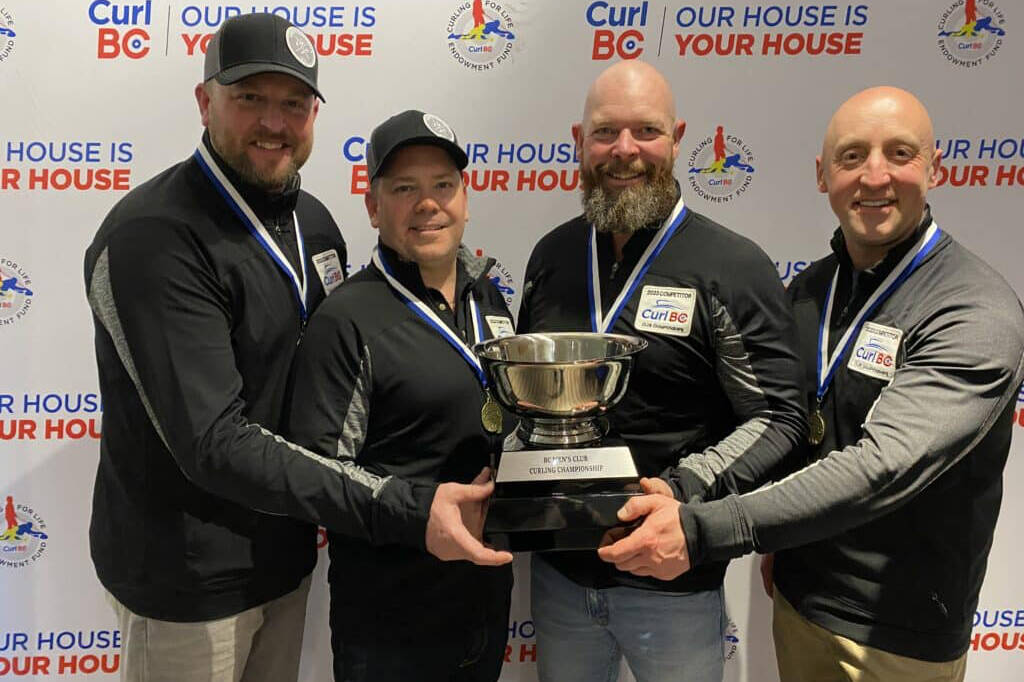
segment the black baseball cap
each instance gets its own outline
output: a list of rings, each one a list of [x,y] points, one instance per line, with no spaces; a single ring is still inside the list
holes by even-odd
[[[265,13],[251,13],[235,16],[223,22],[210,41],[205,57],[204,82],[214,78],[221,84],[228,85],[258,73],[277,72],[292,76],[309,86],[321,101],[326,101],[317,87],[318,64],[317,53],[311,41],[302,31],[281,16]]]
[[[377,177],[386,165],[389,158],[394,152],[405,146],[418,144],[438,146],[447,152],[460,172],[468,163],[468,157],[460,146],[453,130],[445,121],[436,115],[416,110],[408,110],[391,117],[376,127],[371,134],[367,152],[368,175],[371,181]]]

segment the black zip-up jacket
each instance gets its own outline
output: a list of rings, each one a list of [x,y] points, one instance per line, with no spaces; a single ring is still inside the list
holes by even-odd
[[[507,618],[511,581],[511,567],[477,567],[468,562],[443,562],[424,551],[425,522],[433,496],[412,494],[410,485],[433,491],[440,482],[470,482],[501,448],[501,436],[487,433],[480,421],[485,392],[472,368],[441,334],[411,310],[373,263],[341,286],[314,315],[297,357],[288,431],[296,442],[325,457],[335,458],[354,482],[346,503],[358,518],[329,535],[332,630],[346,641],[372,641],[395,637],[418,643],[454,637],[452,633],[477,631],[495,618]],[[493,338],[502,327],[511,331],[513,323],[502,296],[486,276],[494,260],[477,258],[460,248],[456,287],[456,310],[449,309],[440,293],[424,286],[416,264],[401,261],[393,250],[379,247],[398,280],[431,308],[471,348],[475,339],[467,298],[472,295],[480,309],[482,340]],[[403,546],[374,533],[379,498],[396,495],[408,511],[405,521],[421,539],[418,546]],[[513,427],[506,415],[505,428]]]
[[[1015,398],[1024,375],[1024,312],[1011,287],[983,262],[944,233],[920,266],[874,312],[840,361],[821,406],[827,426],[822,444],[804,450],[805,469],[757,491],[701,505],[684,505],[681,511],[693,561],[723,559],[752,551],[777,552],[774,567],[775,588],[808,620],[859,643],[912,658],[931,661],[953,661],[966,651],[1002,496],[1001,478],[1009,447]],[[812,264],[790,284],[808,384],[813,387],[819,328],[833,275],[840,266],[837,299],[830,322],[830,346],[848,328],[859,309],[908,251],[916,249],[932,221],[929,215],[913,237],[892,250],[880,264],[854,276],[840,232],[833,241],[834,254]],[[812,388],[807,401],[816,402]]]
[[[700,500],[752,489],[804,436],[806,426],[794,321],[774,265],[757,245],[691,210],[631,295],[612,332],[640,335],[650,346],[637,356],[626,397],[610,414],[611,427],[629,444],[641,476],[655,476],[667,472],[680,500]],[[582,215],[556,228],[538,243],[527,266],[519,331],[590,331],[588,304],[590,227]],[[551,552],[545,557],[566,575],[584,585],[603,587],[619,584],[666,591],[716,590],[724,575],[726,563],[704,566],[669,582],[620,572],[591,552]],[[625,245],[622,262],[616,267],[610,234],[599,234],[597,244],[603,311],[607,311],[659,227],[636,232]],[[674,295],[692,293],[689,332],[675,334],[637,328]],[[652,288],[666,288],[667,296],[651,296]]]
[[[330,521],[338,515],[336,504],[312,508],[304,481],[320,475],[321,466],[275,434],[282,420],[287,379],[303,323],[294,286],[227,205],[193,158],[173,166],[125,195],[109,213],[85,255],[85,284],[94,319],[99,382],[105,408],[90,530],[91,555],[100,581],[123,604],[139,615],[172,621],[204,621],[231,615],[294,590],[315,564],[315,527],[309,522]],[[325,206],[296,186],[276,197],[244,184],[214,153],[214,159],[293,259],[297,258],[292,211],[298,216],[306,247],[308,309],[313,310],[324,298],[325,283],[319,281],[313,259],[334,250],[342,270],[346,261],[345,243]]]

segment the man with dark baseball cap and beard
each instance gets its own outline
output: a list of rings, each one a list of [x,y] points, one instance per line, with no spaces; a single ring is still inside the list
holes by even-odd
[[[683,500],[708,499],[753,486],[805,436],[805,422],[794,321],[774,265],[757,245],[685,206],[672,171],[686,124],[677,118],[670,85],[654,67],[639,61],[625,61],[609,67],[591,84],[581,122],[571,128],[580,156],[584,213],[552,230],[536,245],[527,268],[519,325],[520,332],[587,331],[640,335],[650,346],[637,357],[627,394],[610,415],[611,429],[629,444],[640,474],[649,478],[673,469],[670,481],[642,478],[644,490],[678,494]],[[670,582],[620,571],[590,550],[534,555],[532,573],[532,606],[541,656],[537,667],[542,682],[615,679],[623,654],[638,682],[720,681],[722,677],[724,612],[722,586],[726,563],[710,564]]]
[[[347,258],[341,234],[325,206],[300,188],[299,170],[310,155],[319,103],[316,51],[306,35],[279,16],[248,13],[225,21],[209,43],[203,79],[194,92],[205,132],[193,154],[128,193],[107,215],[85,257],[86,287],[94,318],[98,373],[105,411],[90,530],[91,559],[116,613],[122,640],[121,679],[142,682],[286,682],[297,679],[310,571],[316,563],[316,522],[335,527],[346,513],[346,477],[336,464],[314,456],[279,437],[289,371],[308,317],[342,279]]]

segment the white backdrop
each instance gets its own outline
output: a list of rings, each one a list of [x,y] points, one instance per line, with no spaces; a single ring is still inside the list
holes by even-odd
[[[965,0],[883,0],[831,3],[484,0],[484,13],[512,37],[448,39],[473,29],[471,0],[371,0],[332,5],[300,1],[236,5],[166,0],[0,0],[0,423],[0,505],[10,496],[18,525],[30,522],[36,535],[0,538],[0,676],[29,680],[115,678],[120,639],[88,558],[87,531],[101,415],[92,345],[92,327],[82,283],[82,254],[107,210],[125,191],[192,152],[201,132],[192,89],[201,76],[204,40],[226,16],[265,9],[288,17],[311,35],[321,55],[320,84],[329,102],[321,107],[315,150],[303,173],[304,186],[327,204],[344,230],[354,269],[365,263],[375,238],[362,209],[363,140],[376,123],[406,107],[432,111],[451,123],[470,153],[471,215],[465,242],[499,259],[515,307],[528,252],[543,232],[578,212],[577,178],[569,125],[579,117],[587,84],[613,59],[640,57],[658,66],[672,83],[687,128],[676,169],[689,205],[759,242],[776,261],[783,282],[823,253],[835,219],[814,185],[814,161],[827,120],[838,103],[862,87],[883,83],[906,87],[920,96],[932,113],[948,171],[932,194],[933,211],[944,229],[988,260],[1022,293],[1024,232],[1019,229],[1024,181],[1024,99],[1020,73],[1024,60],[1024,9],[1017,0],[977,0],[978,35],[957,35],[965,21]],[[973,682],[1024,679],[1024,592],[1018,584],[1024,470],[1018,441],[1009,460],[1002,513],[977,616],[967,678]],[[734,626],[726,640],[728,680],[775,681],[767,599],[761,591],[754,561],[734,561],[727,576],[727,601]],[[533,680],[537,651],[526,597],[528,572],[520,569],[504,680]],[[322,563],[310,606],[303,680],[331,678]],[[723,125],[728,149],[754,170],[691,176],[689,168],[709,166],[715,127]],[[1024,392],[1018,400],[1017,433],[1024,429]]]

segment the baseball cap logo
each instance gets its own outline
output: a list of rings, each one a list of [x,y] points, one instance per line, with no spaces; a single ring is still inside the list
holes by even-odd
[[[316,63],[316,53],[312,43],[304,33],[294,26],[290,26],[286,31],[285,37],[288,48],[294,58],[302,65],[307,68],[312,68]]]
[[[423,122],[426,127],[437,136],[445,139],[450,142],[454,142],[455,136],[453,131],[447,123],[439,117],[428,113],[423,115]]]

